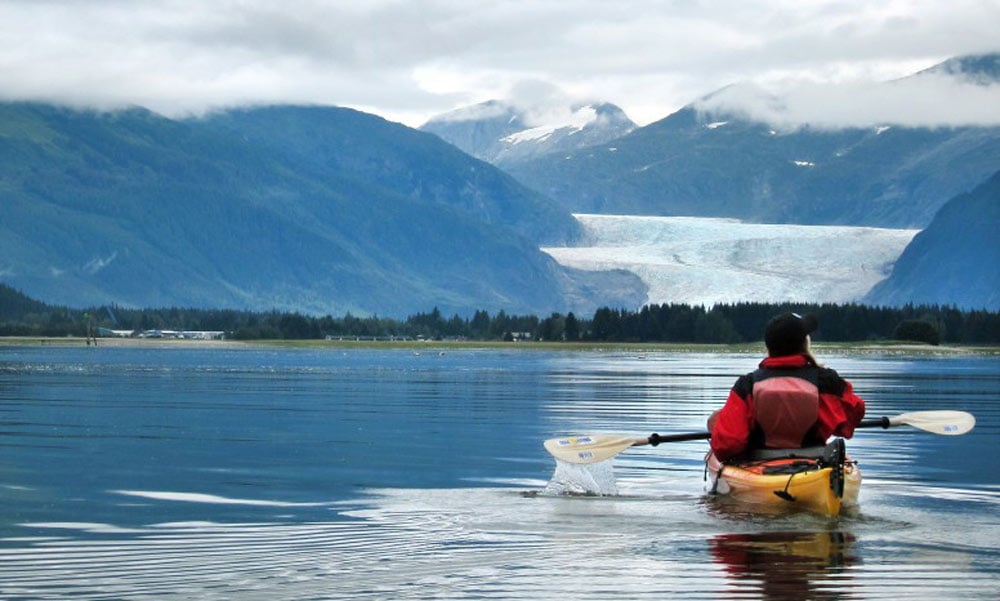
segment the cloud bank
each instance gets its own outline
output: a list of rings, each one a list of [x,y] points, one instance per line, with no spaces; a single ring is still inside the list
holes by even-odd
[[[769,86],[752,83],[733,85],[693,104],[709,120],[733,116],[764,122],[780,129],[787,129],[808,126],[823,129],[884,126],[933,127],[1000,126],[1000,84],[980,85],[944,74],[919,76],[889,83],[865,81],[835,83],[809,82],[793,82]]]
[[[751,82],[729,90],[743,96],[744,111],[759,114],[780,81],[813,82],[783,87],[784,119],[804,119],[810,99],[841,98],[856,108],[859,98],[879,106],[891,106],[892,92],[864,90],[865,83],[900,78],[954,56],[999,50],[995,25],[1000,22],[1000,3],[966,0],[941,3],[889,0],[846,3],[836,0],[720,0],[713,3],[581,0],[568,4],[560,0],[489,2],[482,0],[357,0],[352,2],[240,0],[6,0],[0,3],[0,100],[39,100],[100,109],[139,105],[173,117],[237,105],[279,103],[310,103],[353,107],[412,125],[458,107],[523,93],[523,82],[548,82],[575,98],[615,102],[641,125],[660,119],[702,96],[736,82]],[[945,123],[982,118],[984,100],[950,97]],[[737,96],[720,95],[718,107],[734,105]],[[908,105],[914,100],[899,92],[896,98]],[[927,96],[927,116],[936,96]]]

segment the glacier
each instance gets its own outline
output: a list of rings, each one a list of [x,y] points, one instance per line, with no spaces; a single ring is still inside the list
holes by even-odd
[[[679,303],[710,306],[723,303],[758,302],[848,303],[859,300],[876,284],[888,276],[894,263],[919,230],[845,226],[748,223],[735,219],[715,218],[574,214],[585,232],[576,246],[541,248],[563,266],[591,271],[626,270],[636,274],[648,287],[647,304]]]

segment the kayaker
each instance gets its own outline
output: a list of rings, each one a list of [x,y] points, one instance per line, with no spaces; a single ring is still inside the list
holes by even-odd
[[[750,457],[756,449],[792,449],[824,445],[831,436],[850,438],[865,414],[865,403],[853,390],[853,386],[834,371],[819,365],[810,350],[811,335],[818,326],[815,316],[786,313],[774,317],[767,323],[764,334],[768,354],[756,370],[739,378],[732,388],[724,406],[709,418],[708,428],[711,433],[711,449],[717,459],[723,461]]]

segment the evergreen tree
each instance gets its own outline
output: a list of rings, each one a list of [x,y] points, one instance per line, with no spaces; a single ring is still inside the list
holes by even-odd
[[[898,340],[924,342],[929,344],[936,345],[940,344],[940,334],[935,324],[926,320],[918,319],[916,320],[905,320],[896,327],[893,333],[893,338]]]
[[[565,322],[565,339],[568,341],[576,341],[580,339],[580,325],[574,313],[573,312],[569,312],[566,317]]]
[[[738,340],[738,334],[729,319],[720,312],[714,312],[704,313],[697,316],[695,323],[695,342],[706,343],[730,343]]]
[[[490,332],[490,317],[487,311],[479,310],[474,313],[474,315],[469,325],[469,333],[472,338],[485,338],[489,336]]]

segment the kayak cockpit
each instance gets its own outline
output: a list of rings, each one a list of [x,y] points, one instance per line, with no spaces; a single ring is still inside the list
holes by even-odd
[[[738,501],[775,508],[802,509],[825,516],[839,516],[842,508],[856,505],[862,477],[856,463],[848,458],[843,440],[838,438],[826,446],[800,449],[763,449],[737,461],[720,462],[711,452],[706,459],[706,473],[711,483],[709,493],[715,495],[727,495]]]

